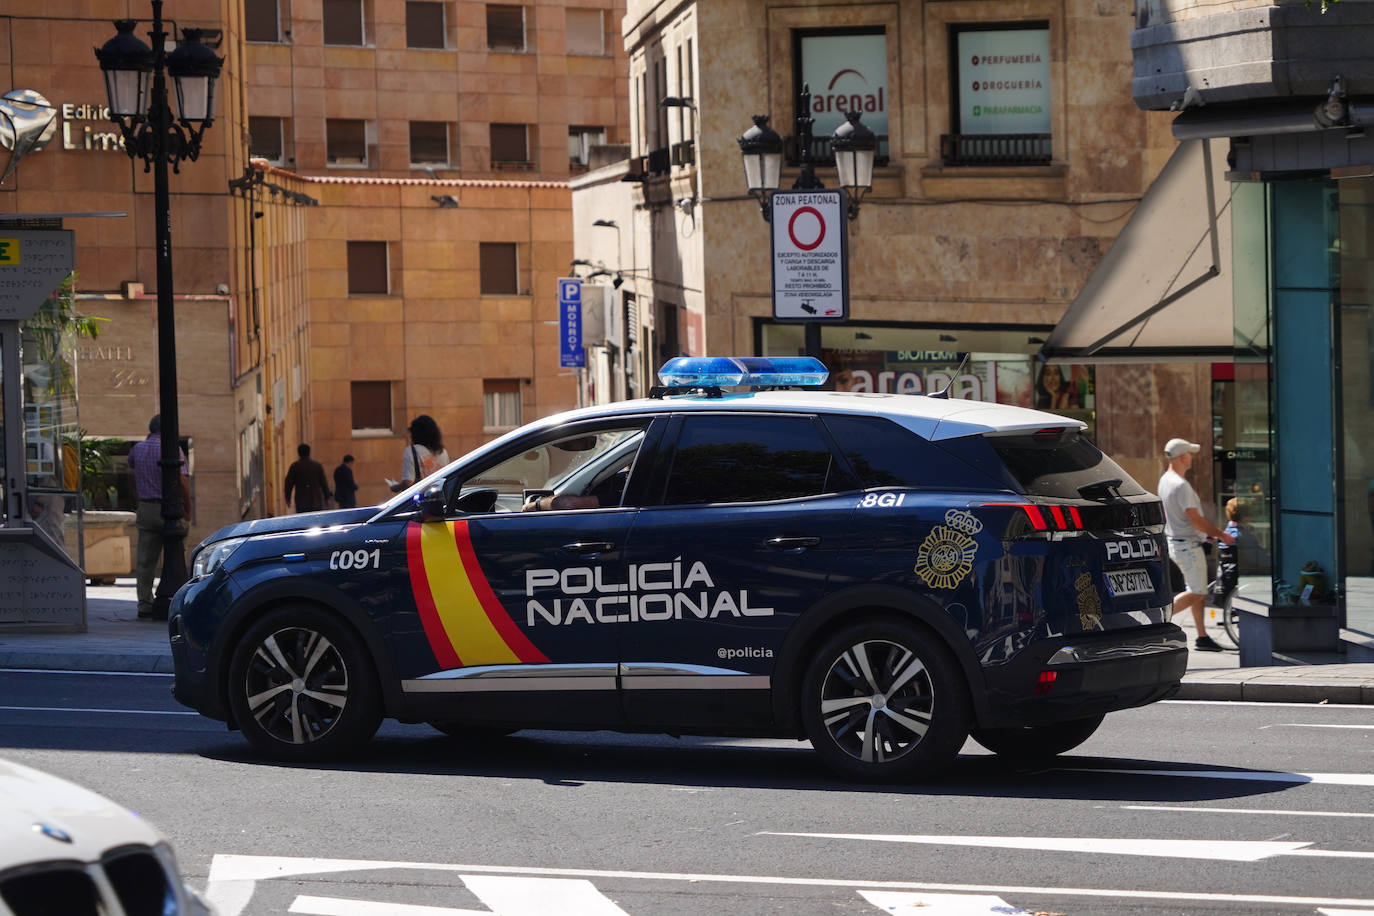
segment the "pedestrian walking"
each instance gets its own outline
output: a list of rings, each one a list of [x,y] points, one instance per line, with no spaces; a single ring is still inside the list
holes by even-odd
[[[1187,611],[1191,611],[1197,635],[1194,646],[1199,651],[1221,651],[1221,646],[1206,634],[1204,626],[1204,604],[1208,588],[1207,563],[1203,545],[1210,536],[1227,545],[1234,545],[1235,538],[1202,516],[1200,498],[1185,476],[1192,467],[1194,455],[1200,451],[1200,445],[1181,438],[1172,438],[1165,444],[1164,455],[1169,466],[1159,481],[1158,490],[1165,513],[1165,530],[1170,557],[1184,575],[1184,590],[1174,597],[1172,612],[1174,616]]]
[[[289,468],[285,480],[285,501],[289,508],[292,502],[293,490],[295,494],[295,511],[299,513],[323,509],[332,496],[327,482],[323,465],[310,457],[311,448],[307,443],[300,443],[297,448],[298,458]]]
[[[163,554],[166,525],[163,515],[163,476],[160,464],[162,447],[160,433],[160,415],[155,415],[149,420],[147,438],[131,447],[126,460],[132,472],[137,500],[135,521],[138,534],[136,562],[136,588],[139,618],[154,619],[154,596],[153,581]],[[184,523],[192,514],[189,488],[187,482],[187,461],[185,451],[180,449],[182,502],[185,512]]]
[[[393,492],[400,492],[434,471],[448,464],[450,459],[443,445],[441,433],[436,421],[428,415],[422,414],[416,416],[407,429],[411,442],[402,455],[402,479],[397,482],[388,481]]]
[[[347,453],[343,458],[341,464],[335,468],[333,472],[335,501],[339,508],[356,508],[356,494],[359,488],[356,483],[352,466],[355,460],[353,455]]]

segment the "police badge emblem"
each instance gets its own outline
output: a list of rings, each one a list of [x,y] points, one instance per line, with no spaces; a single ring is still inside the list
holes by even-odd
[[[971,573],[978,545],[973,536],[983,528],[982,523],[970,513],[951,508],[945,515],[945,525],[936,525],[918,549],[914,571],[928,586],[950,590]]]

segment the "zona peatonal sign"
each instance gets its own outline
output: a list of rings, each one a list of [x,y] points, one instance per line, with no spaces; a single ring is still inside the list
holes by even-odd
[[[838,322],[848,318],[847,224],[844,190],[775,191],[771,197],[773,317],[780,320]]]

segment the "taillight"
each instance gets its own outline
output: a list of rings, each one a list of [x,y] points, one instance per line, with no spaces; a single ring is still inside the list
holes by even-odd
[[[1024,512],[1035,531],[1055,530],[1060,531],[1074,531],[1085,530],[1080,511],[1074,506],[1049,505],[1045,506],[1032,503],[985,503],[984,506],[997,506],[1017,508]]]
[[[1057,671],[1045,670],[1038,674],[1036,683],[1033,689],[1033,695],[1040,696],[1047,694],[1051,691],[1057,678]]]

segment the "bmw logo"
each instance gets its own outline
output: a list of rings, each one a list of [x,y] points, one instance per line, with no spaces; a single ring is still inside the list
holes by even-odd
[[[72,837],[65,831],[51,825],[42,823],[34,823],[33,829],[55,840],[66,843],[72,843]]]

